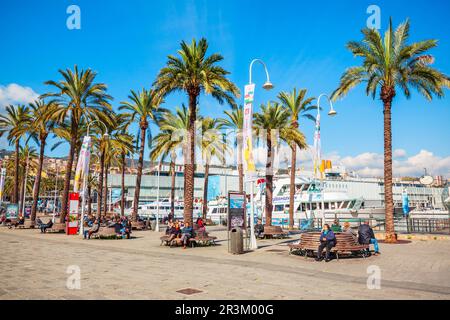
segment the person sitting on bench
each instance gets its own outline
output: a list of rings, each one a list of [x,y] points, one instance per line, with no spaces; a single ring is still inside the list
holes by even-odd
[[[264,226],[261,219],[259,219],[258,218],[257,223],[255,226],[255,234],[257,238],[262,238],[264,233]]]
[[[359,235],[358,240],[360,244],[373,244],[374,246],[374,255],[378,255],[380,253],[377,239],[376,239],[373,231],[374,230],[370,227],[368,219],[363,223],[365,224],[360,225],[358,229],[358,233]],[[368,248],[367,250],[370,256],[370,251]]]
[[[198,227],[197,232],[199,234],[203,234],[203,236],[206,232],[205,224],[204,223],[202,218],[200,217],[199,217],[196,222],[196,223]]]
[[[193,234],[193,229],[190,225],[189,222],[185,222],[184,227],[181,232],[182,234],[181,240],[183,244],[183,249],[186,249],[187,244],[190,238],[192,238]]]
[[[332,225],[331,226],[331,230],[334,232],[342,232],[342,229],[338,219],[335,219]]]
[[[169,235],[168,241],[169,243],[176,238],[178,238],[180,235],[181,234],[180,225],[178,221],[176,221],[170,230]]]
[[[174,226],[174,221],[173,223],[172,219],[168,219],[167,226],[166,231],[165,229],[165,234],[168,235],[170,235],[171,230]]]
[[[123,217],[120,225],[121,225],[120,233],[123,239],[124,238],[130,239],[131,235],[132,226],[130,221],[125,217]]]
[[[355,242],[355,243],[358,242],[357,232],[351,228],[350,224],[349,222],[345,222],[343,226],[343,232],[347,234],[350,234]]]
[[[99,219],[95,219],[93,226],[87,230],[84,230],[84,239],[90,239],[91,235],[98,232],[100,228],[100,223]]]
[[[21,215],[20,215],[18,220],[10,223],[9,228],[10,230],[13,227],[17,228],[19,225],[23,225],[25,220],[24,221],[24,217]]]
[[[322,253],[324,248],[326,248],[326,252],[325,261],[328,262],[332,259],[330,259],[330,254],[331,248],[333,248],[336,244],[336,237],[332,230],[330,228],[328,224],[325,224],[321,234],[320,237],[320,245],[319,245],[317,254],[316,261],[321,261],[322,259]]]
[[[53,224],[53,222],[51,218],[47,224],[41,223],[40,226],[41,233],[46,233],[46,229],[52,228]]]

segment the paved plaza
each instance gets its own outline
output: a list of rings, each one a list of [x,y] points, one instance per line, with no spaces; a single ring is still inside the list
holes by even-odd
[[[132,234],[136,237],[130,240],[83,240],[76,236],[67,236],[63,234],[42,234],[37,230],[11,230],[0,226],[1,253],[0,258],[0,299],[395,299],[450,299],[450,240],[413,240],[407,243],[393,245],[381,244],[382,255],[365,259],[358,258],[334,260],[328,263],[288,254],[287,242],[297,239],[299,235],[293,236],[288,240],[260,240],[258,250],[241,255],[232,255],[227,252],[226,232],[220,227],[209,228],[211,234],[218,237],[218,246],[182,249],[160,246],[159,234],[151,231],[137,231]],[[369,276],[380,275],[380,282],[367,281]],[[184,289],[194,289],[192,294],[177,292]],[[80,281],[76,281],[79,270]]]

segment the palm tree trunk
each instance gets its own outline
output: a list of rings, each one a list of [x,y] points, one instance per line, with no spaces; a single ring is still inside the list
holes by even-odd
[[[46,139],[41,139],[40,148],[39,160],[38,169],[35,180],[35,182],[33,190],[33,202],[31,210],[31,215],[30,219],[31,221],[31,225],[34,226],[35,224],[36,217],[37,211],[37,205],[39,194],[41,179],[43,165]]]
[[[18,204],[19,202],[19,151],[20,141],[18,138],[15,144],[15,162],[14,181],[14,186],[12,203]]]
[[[267,131],[267,153],[266,176],[266,182],[265,205],[265,213],[266,217],[265,226],[272,226],[272,220],[273,202],[272,204],[273,196],[273,174],[272,170],[273,170],[272,166],[273,166],[272,146],[271,131],[269,128]]]
[[[185,159],[185,179],[184,202],[184,221],[189,222],[192,226],[193,214],[194,192],[194,176],[195,172],[194,168],[195,158],[195,131],[196,113],[197,95],[193,94],[189,94],[189,109],[188,146],[187,159]]]
[[[140,193],[143,167],[143,163],[145,144],[145,138],[147,126],[146,124],[142,126],[141,127],[141,132],[140,134],[141,138],[141,142],[139,154],[139,158],[137,171],[136,184],[135,190],[133,207],[132,218],[133,221],[137,221],[138,210]]]
[[[103,213],[106,217],[106,215],[108,211],[108,176],[109,166],[107,163],[105,166],[105,173],[104,184],[103,193],[104,191],[103,198]],[[111,199],[110,200],[111,202]]]
[[[208,202],[207,199],[208,193],[208,189],[209,171],[209,163],[207,162],[205,166],[205,175],[204,179],[203,196],[202,216],[203,220],[207,221],[206,220],[207,212],[208,208],[207,206]]]
[[[122,157],[121,162],[122,162],[121,175],[121,216],[124,216],[125,204],[125,177],[126,159],[126,154],[124,153],[122,153]]]
[[[382,98],[384,106],[384,182],[385,204],[385,228],[386,230],[385,241],[391,243],[397,242],[397,237],[394,228],[394,208],[393,201],[392,178],[392,139],[391,116],[391,105],[395,92],[393,94],[393,88],[382,88]]]
[[[242,158],[242,138],[239,138],[238,136],[238,141],[237,145],[238,151],[237,150],[238,160],[238,165],[239,185],[239,192],[243,192],[244,188],[244,181],[243,183],[244,178]]]
[[[289,229],[292,230],[294,226],[294,210],[297,208],[294,208],[295,190],[295,182],[296,160],[296,146],[295,142],[293,142],[291,147],[292,151],[291,163],[290,184],[290,191],[289,212]]]
[[[68,201],[71,178],[72,169],[74,157],[74,149],[76,142],[76,135],[72,135],[68,157],[64,181],[64,185],[61,202],[61,206],[60,223],[64,223],[65,222],[65,218],[68,212]]]
[[[173,156],[171,159],[170,167],[171,171],[171,191],[170,196],[171,200],[171,217],[174,218],[174,212],[175,190],[176,174],[175,165],[175,161]]]
[[[23,175],[21,179],[21,190],[20,199],[21,199],[19,207],[19,212],[22,216],[24,214],[23,210],[23,206],[25,199],[26,185],[25,187],[26,173],[26,163],[23,169]]]
[[[105,156],[104,151],[101,151],[100,160],[100,164],[99,162],[100,167],[100,171],[98,184],[97,189],[97,218],[100,218],[101,216],[102,211],[103,189],[104,168]]]

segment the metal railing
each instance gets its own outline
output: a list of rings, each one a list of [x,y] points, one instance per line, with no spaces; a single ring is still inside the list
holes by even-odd
[[[395,232],[400,233],[409,234],[413,233],[442,234],[450,234],[450,218],[403,218],[401,219],[394,219],[394,224]],[[372,223],[372,226],[375,231],[385,231],[385,220],[376,220],[375,224]]]

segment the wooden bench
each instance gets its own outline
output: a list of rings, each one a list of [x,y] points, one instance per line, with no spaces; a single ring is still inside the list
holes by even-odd
[[[339,254],[348,253],[352,253],[361,254],[365,258],[367,255],[367,249],[369,249],[369,245],[362,245],[355,241],[352,235],[347,233],[335,233],[336,237],[336,245],[330,250],[336,254],[337,259],[339,259]],[[294,252],[298,252],[302,255],[304,255],[307,259],[308,253],[312,253],[317,252],[318,248],[320,244],[320,232],[309,232],[301,234],[300,239],[300,243],[296,244],[290,244],[288,245],[290,249],[289,254],[291,254]]]
[[[111,227],[100,227],[98,232],[94,233],[91,234],[91,239],[113,239],[118,238],[116,232],[115,233],[115,228]]]
[[[263,238],[283,238],[288,237],[289,233],[285,231],[279,226],[264,226],[264,230],[263,235],[262,233]]]
[[[160,237],[161,243],[160,245],[163,245],[171,247],[173,246],[177,246],[182,244],[181,239],[182,238],[175,238],[170,241],[169,240],[170,236],[169,235],[165,235]]]
[[[195,244],[206,245],[216,245],[215,240],[218,238],[214,236],[210,236],[207,234],[200,234],[189,239],[189,243],[193,248]],[[160,245],[164,245],[172,247],[173,246],[177,246],[182,244],[181,242],[181,238],[176,238],[170,241],[169,240],[170,236],[169,235],[165,235],[160,237],[161,243]]]
[[[47,228],[46,231],[48,233],[57,233],[66,232],[66,224],[64,223],[54,223],[51,228]]]
[[[31,220],[29,220],[29,219],[24,221],[24,224],[20,225],[17,226],[16,229],[31,229],[36,227],[31,224]]]
[[[215,240],[218,238],[214,236],[210,236],[207,234],[201,234],[189,239],[189,242],[192,248],[195,245],[201,245],[203,246],[216,245]]]
[[[131,222],[132,230],[145,230],[147,229],[146,224],[142,221],[133,221]]]

